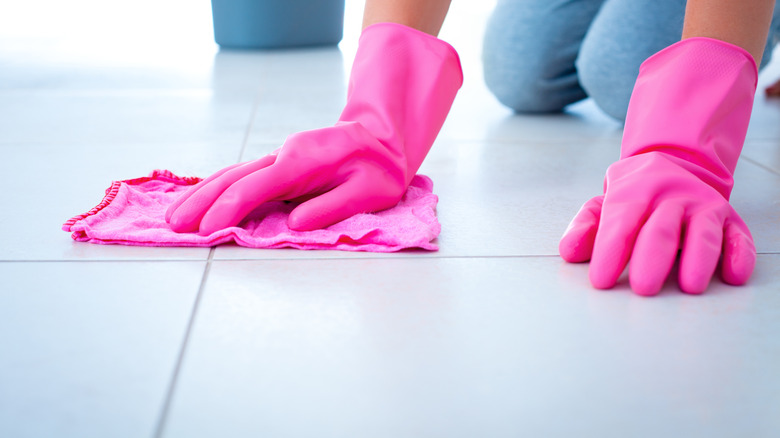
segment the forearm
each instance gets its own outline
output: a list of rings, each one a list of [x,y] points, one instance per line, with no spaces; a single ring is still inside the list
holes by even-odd
[[[707,37],[724,41],[741,47],[750,52],[757,64],[760,64],[769,31],[775,0],[688,0],[682,38]]]
[[[402,24],[419,30],[435,36],[438,34],[448,10],[451,0],[367,0],[364,12],[363,27],[382,22],[393,22]]]

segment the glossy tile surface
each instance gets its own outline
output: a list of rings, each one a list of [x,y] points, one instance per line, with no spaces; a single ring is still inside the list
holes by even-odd
[[[213,43],[209,0],[142,0],[125,4],[92,0],[32,0],[5,7],[0,15],[0,437],[384,437],[423,436],[775,437],[780,421],[780,239],[780,101],[758,94],[731,200],[753,232],[760,257],[749,285],[730,288],[715,279],[704,296],[684,296],[671,278],[659,298],[645,299],[630,293],[624,276],[613,291],[596,291],[587,283],[587,264],[564,264],[557,255],[558,238],[582,203],[600,192],[605,169],[618,157],[622,128],[587,99],[559,115],[517,116],[496,102],[483,84],[480,57],[482,31],[494,2],[454,2],[440,36],[458,48],[466,81],[435,144],[420,171],[433,179],[442,231],[437,252],[411,251],[389,254],[328,251],[253,250],[227,245],[215,248],[143,248],[75,243],[60,227],[64,221],[97,205],[111,181],[144,176],[154,169],[169,169],[181,175],[205,176],[228,165],[262,156],[277,148],[291,132],[331,125],[340,115],[360,28],[363,1],[347,0],[344,40],[338,47],[269,51],[221,50]],[[759,77],[759,91],[780,77],[780,54]]]
[[[155,431],[186,332],[204,268],[204,262],[70,263],[49,263],[3,262],[0,266],[3,285],[0,289],[0,409],[0,437],[130,437],[149,436]]]
[[[165,435],[177,437],[222,434],[238,437],[259,436],[498,436],[669,436],[724,437],[739,435],[766,436],[779,427],[780,380],[775,369],[780,360],[777,311],[780,301],[776,286],[778,255],[761,256],[758,273],[749,287],[735,288],[716,282],[705,296],[682,295],[672,283],[656,299],[641,299],[629,293],[625,285],[608,292],[592,291],[584,280],[585,265],[566,265],[555,257],[362,260],[295,260],[216,262],[211,268]]]

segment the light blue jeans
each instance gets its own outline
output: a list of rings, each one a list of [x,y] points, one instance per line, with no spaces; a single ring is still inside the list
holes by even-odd
[[[620,121],[624,121],[629,100],[641,63],[651,55],[681,39],[686,0],[499,0],[487,26],[483,50],[484,77],[488,87],[501,103],[520,113],[540,113],[561,111],[568,105],[590,96],[606,114]],[[762,61],[761,68],[769,62],[776,38],[780,33],[780,8],[776,8],[767,46]]]

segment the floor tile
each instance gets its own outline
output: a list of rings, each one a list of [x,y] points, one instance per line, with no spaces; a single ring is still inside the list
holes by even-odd
[[[0,275],[3,285],[0,289],[0,346],[0,437],[149,437],[154,432],[176,364],[205,264],[200,262],[180,263],[108,263],[0,263]]]
[[[780,120],[780,98],[767,98],[762,95],[762,90],[759,89],[753,111],[749,128],[747,134],[748,141],[759,140],[763,141],[774,140],[776,144],[780,142],[780,124],[776,121]],[[776,78],[780,80],[780,75]]]
[[[780,174],[780,139],[775,140],[748,140],[744,146],[740,160],[753,162],[752,163],[765,168],[775,173]]]
[[[715,282],[703,297],[680,294],[671,281],[661,296],[648,300],[631,294],[624,283],[613,291],[594,291],[586,283],[586,265],[568,265],[555,258],[495,258],[215,262],[210,273],[166,427],[164,437],[215,436],[465,436],[688,436],[692,437],[769,436],[780,426],[780,379],[774,368],[780,359],[780,343],[776,336],[780,298],[775,280],[780,273],[777,255],[760,256],[757,271],[749,286],[736,288]]]
[[[780,253],[780,211],[780,176],[748,160],[741,160],[735,173],[735,183],[731,198],[731,204],[749,226],[759,253]]]
[[[23,144],[46,142],[112,143],[116,141],[125,143],[138,142],[183,142],[216,141],[241,143],[246,135],[246,126],[252,112],[252,103],[223,104],[214,100],[212,92],[208,90],[194,90],[182,92],[174,91],[170,93],[123,91],[114,92],[44,93],[3,93],[0,102],[0,143]]]
[[[259,90],[255,115],[249,141],[256,143],[272,143],[280,146],[288,135],[295,132],[332,126],[338,119],[345,102],[347,79],[342,52],[338,48],[326,47],[324,48],[306,48],[280,52],[270,52],[265,55],[265,67],[258,76]]]
[[[164,91],[174,89],[197,89],[210,87],[214,54],[218,47],[212,43],[207,46],[189,47],[179,51],[158,48],[150,51],[148,47],[119,48],[109,42],[103,42],[104,46],[97,47],[93,44],[75,40],[64,40],[57,38],[32,40],[19,38],[12,40],[5,38],[4,44],[0,49],[0,64],[5,66],[0,72],[0,93],[12,91],[64,91],[100,90],[107,92],[114,90],[149,90]],[[58,48],[52,51],[52,45]]]
[[[209,250],[205,248],[150,248],[97,245],[75,242],[61,228],[65,221],[98,205],[112,181],[135,178],[147,175],[156,168],[166,168],[184,176],[205,176],[236,161],[240,150],[240,144],[202,143],[146,143],[124,144],[120,146],[63,142],[58,143],[27,145],[0,145],[3,157],[0,161],[0,184],[7,189],[0,191],[0,202],[6,209],[0,220],[0,238],[3,243],[0,253],[0,260],[127,259],[205,259]]]
[[[437,241],[441,250],[424,254],[434,257],[467,256],[502,256],[557,255],[560,236],[581,205],[591,197],[600,194],[605,170],[619,155],[619,140],[606,141],[533,143],[470,143],[439,140],[419,171],[434,180],[434,191],[439,197],[437,214],[443,230]],[[759,252],[778,252],[780,248],[780,232],[776,225],[780,219],[780,177],[744,159],[738,166],[736,187],[732,197],[733,205],[751,227]],[[409,253],[380,255],[337,252],[285,251],[260,251],[232,246],[217,248],[215,258],[220,259],[404,257]],[[259,157],[273,149],[271,145],[249,145],[247,154]]]
[[[440,251],[427,254],[433,256],[530,255],[556,255],[559,237],[582,202],[600,191],[604,170],[613,161],[619,150],[615,142],[563,143],[538,144],[482,143],[452,142],[444,140],[437,142],[419,172],[429,176],[434,180],[434,193],[440,197],[437,212],[443,230],[439,238]],[[217,248],[215,258],[260,258],[284,256],[305,258],[334,257],[396,257],[405,254],[387,255],[352,255],[339,252],[309,252],[298,254],[289,251],[280,255],[234,247]],[[270,151],[269,145],[249,145],[247,154],[258,157]],[[572,156],[576,154],[582,155],[583,159],[576,162],[561,160],[561,156]]]
[[[484,83],[481,62],[482,33],[496,1],[454,2],[439,36],[458,50],[465,78],[450,115],[420,172],[433,178],[442,228],[438,252],[412,251],[384,254],[332,251],[256,250],[224,245],[211,252],[208,248],[145,248],[75,243],[60,228],[64,221],[95,206],[112,180],[140,177],[159,167],[187,176],[206,176],[236,161],[257,158],[277,148],[290,133],[333,125],[344,105],[350,69],[360,36],[364,0],[346,0],[344,39],[337,47],[277,51],[220,50],[214,42],[209,0],[140,0],[125,4],[93,0],[29,0],[3,6],[0,21],[0,285],[0,437],[154,437],[159,424],[165,437],[353,436],[358,437],[441,436],[774,437],[780,425],[780,343],[777,336],[780,306],[780,100],[764,98],[762,89],[780,78],[780,51],[760,76],[752,118],[731,201],[753,232],[760,255],[749,285],[735,289],[715,280],[704,296],[682,295],[671,278],[659,298],[645,299],[631,294],[624,276],[613,291],[594,291],[587,282],[587,264],[566,264],[556,255],[559,236],[582,202],[601,191],[604,171],[617,157],[623,128],[587,99],[556,115],[517,116],[496,101]],[[180,374],[175,371],[205,268],[210,270]],[[176,383],[172,405],[166,410],[169,388]]]
[[[748,143],[752,140],[777,140],[776,143],[780,142],[780,126],[777,122],[780,118],[780,98],[774,97],[766,97],[764,91],[767,86],[779,80],[780,80],[780,47],[776,47],[772,60],[759,74],[757,91],[751,118],[751,122],[747,133]]]
[[[483,84],[472,84],[464,85],[440,134],[444,138],[463,140],[477,140],[503,142],[533,141],[538,142],[564,141],[613,140],[619,140],[622,135],[622,125],[600,112],[590,99],[569,107],[566,112],[558,114],[532,115],[524,115],[514,114],[511,110],[500,105],[489,93]]]

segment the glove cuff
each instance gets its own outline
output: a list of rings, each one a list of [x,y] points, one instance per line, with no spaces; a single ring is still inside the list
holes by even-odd
[[[392,23],[378,23],[363,29],[350,77],[346,107],[339,118],[340,122],[351,121],[360,123],[393,154],[406,161],[406,184],[410,182],[430,149],[444,122],[463,80],[462,71],[458,54],[451,45],[433,36],[400,24]]]
[[[664,49],[647,59],[641,66],[629,105],[621,150],[621,159],[653,151],[658,151],[677,158],[676,160],[728,198],[733,184],[732,176],[745,139],[757,83],[757,69],[753,57],[745,50],[737,46],[712,38],[689,38],[681,41]]]

